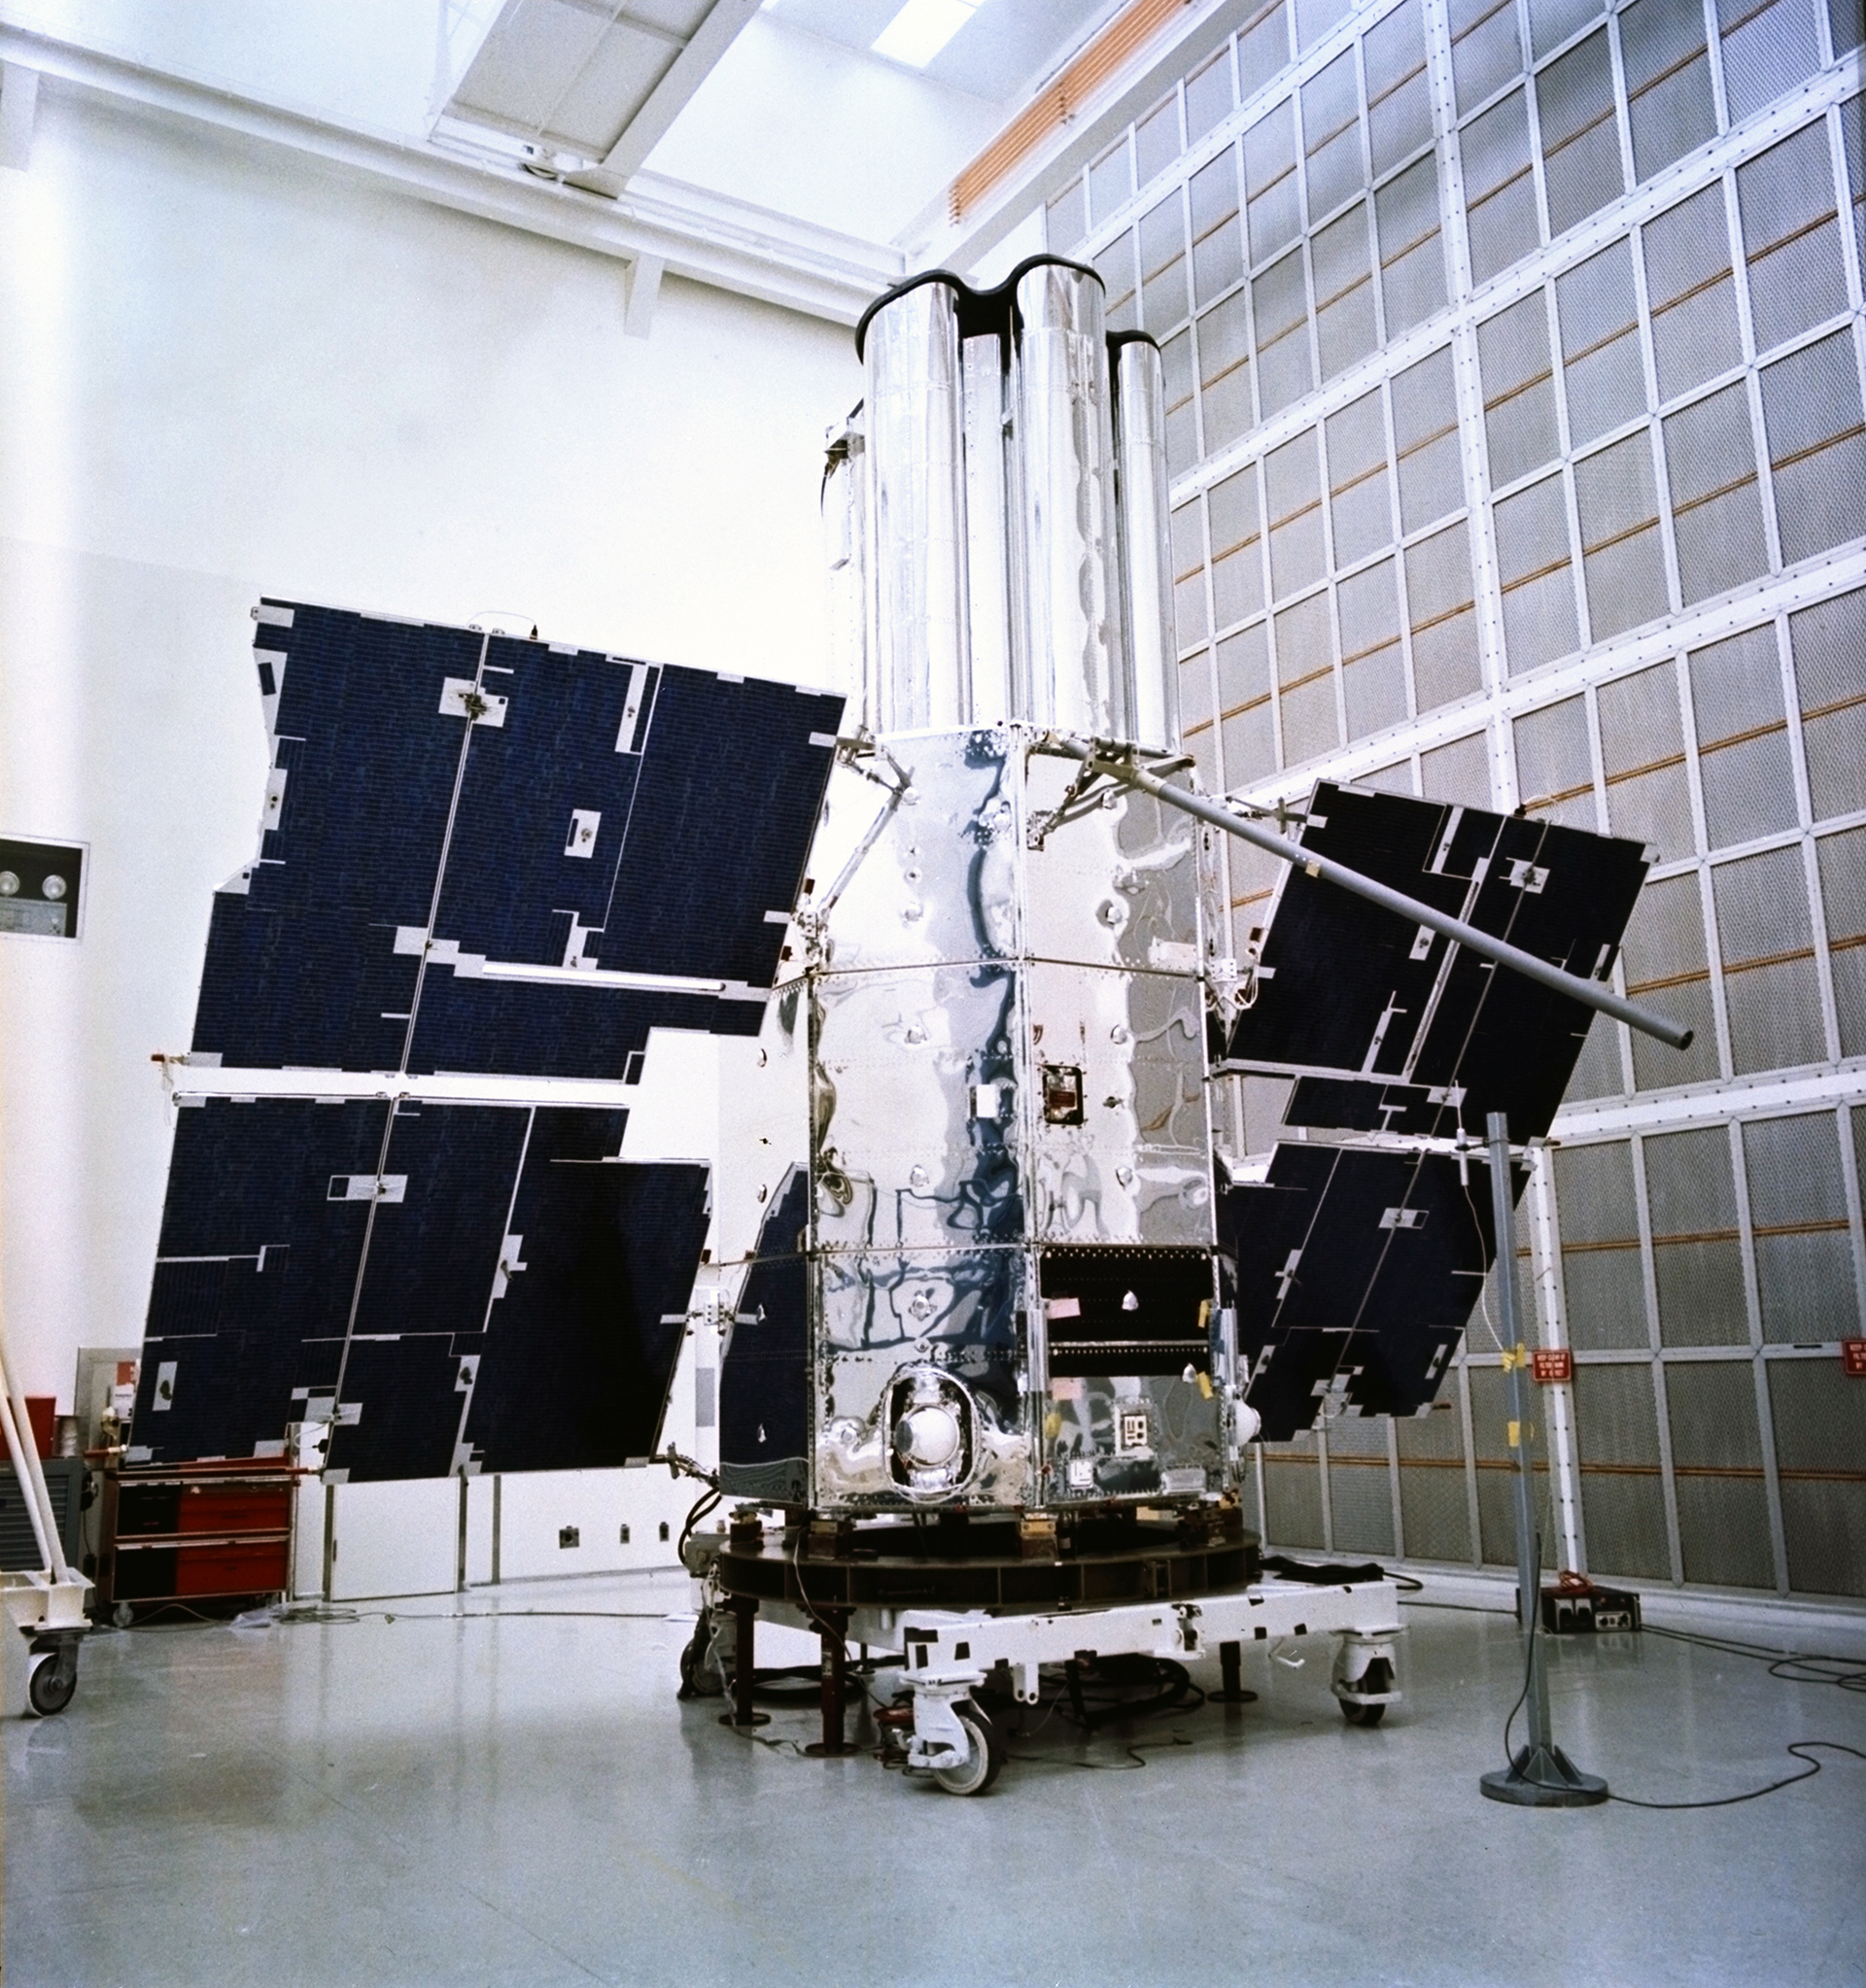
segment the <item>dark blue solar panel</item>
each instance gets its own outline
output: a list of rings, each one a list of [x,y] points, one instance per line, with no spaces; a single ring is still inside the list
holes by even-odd
[[[662,677],[646,737],[641,774],[597,954],[605,967],[626,971],[706,976],[769,987],[777,976],[784,920],[795,903],[833,758],[832,741],[842,716],[842,698],[751,679],[740,681],[686,669],[667,669]]]
[[[808,1296],[810,1264],[802,1249],[808,1214],[809,1180],[806,1170],[794,1169],[766,1217],[721,1365],[719,1419],[720,1483],[729,1495],[800,1503],[806,1494],[809,1408]]]
[[[332,1182],[376,1173],[390,1108],[376,1101],[323,1105],[303,1100],[214,1101],[179,1113],[135,1411],[134,1439],[156,1461],[253,1454],[255,1444],[282,1439],[287,1422],[304,1417],[292,1389],[331,1386],[355,1290],[369,1211],[367,1202],[330,1198]],[[160,1366],[175,1362],[169,1407],[156,1407]]]
[[[1284,878],[1263,943],[1257,998],[1232,1026],[1226,1056],[1238,1064],[1293,1067],[1364,1080],[1377,1097],[1341,1082],[1299,1087],[1289,1122],[1482,1136],[1489,1112],[1503,1110],[1518,1142],[1546,1132],[1575,1065],[1593,1011],[1434,936],[1415,922],[1297,869]],[[1301,843],[1584,977],[1606,978],[1646,870],[1641,845],[1543,822],[1322,784],[1315,791]]]
[[[682,1164],[620,1164],[592,1155],[591,1126],[601,1114],[538,1110],[512,1221],[525,1269],[514,1273],[493,1310],[466,1432],[482,1469],[496,1471],[608,1466],[648,1456],[656,1446],[708,1218],[707,1168]]]
[[[631,1053],[645,1046],[649,1030],[658,1026],[725,1035],[756,1035],[764,1017],[760,1001],[721,1001],[710,997],[561,982],[532,983],[454,974],[450,968],[431,966],[425,980],[415,1040],[407,1067],[419,1075],[436,1071],[507,1073],[554,1078],[622,1080]]]
[[[478,1332],[483,1328],[522,1152],[533,1114],[527,1108],[402,1103],[392,1123],[385,1177],[405,1183],[399,1199],[379,1204],[370,1236],[368,1262],[353,1327],[358,1336],[407,1331]],[[345,1369],[344,1399],[352,1398],[351,1375]]]
[[[466,1394],[461,1384],[461,1363],[447,1333],[411,1332],[393,1340],[355,1340],[349,1345],[341,1389],[347,1412],[357,1417],[331,1429],[327,1466],[345,1471],[352,1483],[451,1475]]]
[[[192,1048],[227,1067],[625,1079],[653,1027],[755,1035],[762,1000],[474,973],[484,961],[562,970],[573,927],[590,933],[581,957],[604,969],[769,986],[822,801],[841,698],[294,603],[274,603],[256,639],[260,695],[274,701],[273,813],[244,888],[216,895]],[[217,1102],[182,1114],[151,1312],[136,1440],[157,1460],[249,1453],[341,1388],[330,1464],[359,1478],[444,1473],[471,1456],[495,1470],[620,1462],[654,1447],[708,1217],[705,1168],[616,1164],[622,1114],[466,1104],[398,1108],[387,1155],[388,1105]],[[524,1269],[505,1267],[507,1234],[524,1236]],[[167,1361],[176,1371],[161,1408],[152,1394]]]
[[[191,1045],[194,1051],[218,1054],[226,1067],[264,1068],[302,1067],[368,1072],[400,1068],[420,960],[394,950],[397,928],[351,908],[268,908],[240,894],[222,892],[215,897]]]
[[[454,829],[435,931],[469,951],[500,960],[558,966],[564,963],[572,919],[586,930],[602,927],[642,761],[617,745],[632,689],[640,698],[658,672],[588,652],[564,654],[538,643],[493,639],[485,684],[508,701],[502,727],[477,727]],[[587,840],[582,837],[578,815],[597,817]]]
[[[1249,1372],[1248,1400],[1263,1419],[1263,1440],[1286,1440],[1328,1408],[1377,1414],[1410,1413],[1433,1400],[1495,1255],[1487,1171],[1473,1164],[1467,1180],[1451,1155],[1306,1145],[1276,1147],[1265,1182],[1230,1189],[1220,1202],[1220,1247],[1233,1266],[1239,1369]],[[1512,1187],[1519,1198],[1527,1175],[1516,1168]]]
[[[292,627],[259,626],[256,648],[286,655],[276,721],[275,764],[287,773],[279,823],[266,834],[252,884],[255,900],[266,904],[355,906],[394,924],[426,925],[466,728],[466,719],[440,710],[445,681],[473,678],[485,637],[470,631],[384,621],[311,605],[294,605]]]

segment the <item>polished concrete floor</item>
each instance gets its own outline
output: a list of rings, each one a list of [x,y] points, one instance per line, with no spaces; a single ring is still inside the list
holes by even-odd
[[[92,1637],[70,1711],[5,1731],[6,1977],[10,1984],[639,1983],[988,1984],[1440,1983],[1826,1983],[1866,1981],[1866,1762],[1832,1754],[1819,1776],[1751,1803],[1690,1812],[1515,1810],[1479,1799],[1521,1671],[1514,1626],[1494,1614],[1411,1608],[1405,1701],[1374,1731],[1348,1728],[1328,1694],[1325,1651],[1295,1670],[1249,1654],[1257,1704],[1179,1713],[1080,1743],[1058,1720],[1013,1744],[1014,1762],[989,1797],[956,1800],[859,1757],[824,1763],[801,1757],[814,1714],[780,1710],[756,1743],[718,1725],[718,1701],[675,1702],[675,1657],[687,1633],[683,1578],[636,1576],[473,1593],[457,1620],[446,1601],[412,1601],[343,1625],[153,1628]],[[1628,1795],[1671,1800],[1729,1795],[1798,1770],[1787,1741],[1825,1737],[1866,1749],[1866,1696],[1770,1678],[1764,1666],[1650,1635],[1551,1643],[1556,1732],[1572,1756]]]

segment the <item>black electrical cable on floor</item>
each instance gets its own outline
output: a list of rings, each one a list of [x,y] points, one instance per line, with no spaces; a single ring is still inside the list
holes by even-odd
[[[1866,1671],[1853,1666],[1850,1660],[1781,1652],[1648,1625],[1643,1631],[1720,1653],[1768,1662],[1769,1674],[1788,1682],[1833,1684],[1844,1690],[1866,1691]],[[1786,1752],[1807,1764],[1802,1771],[1764,1786],[1724,1797],[1676,1801],[1657,1801],[1608,1793],[1609,1801],[1648,1810],[1676,1811],[1714,1808],[1740,1804],[1779,1791],[1820,1773],[1822,1765],[1811,1756],[1814,1750],[1834,1750],[1866,1762],[1866,1751],[1838,1741],[1804,1740],[1787,1744]],[[1510,1748],[1511,1728],[1530,1691],[1538,1620],[1531,1619],[1523,1687],[1504,1723],[1503,1741],[1505,1764],[1514,1768],[1514,1758]],[[1839,1674],[1822,1670],[1812,1675],[1790,1676],[1787,1666],[1805,1667],[1814,1664],[1833,1665]],[[1534,1782],[1555,1788],[1562,1784]]]
[[[1810,1757],[1813,1749],[1834,1750],[1866,1762],[1866,1751],[1838,1742],[1822,1740],[1806,1740],[1789,1743],[1785,1751],[1808,1764],[1803,1771],[1759,1788],[1725,1797],[1684,1801],[1651,1801],[1609,1793],[1609,1800],[1626,1805],[1654,1810],[1706,1809],[1737,1804],[1757,1799],[1812,1777],[1821,1770],[1820,1762]]]

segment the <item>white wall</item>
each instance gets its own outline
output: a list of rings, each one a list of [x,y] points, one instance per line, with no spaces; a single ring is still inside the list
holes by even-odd
[[[253,853],[265,760],[246,610],[260,593],[465,622],[498,609],[536,619],[546,635],[667,661],[817,681],[822,634],[816,503],[822,430],[861,391],[847,331],[671,279],[646,342],[623,338],[620,264],[373,190],[265,150],[100,109],[46,86],[29,172],[0,171],[0,832],[86,840],[92,852],[86,928],[80,943],[0,938],[0,1262],[8,1336],[28,1388],[69,1398],[77,1346],[137,1341],[147,1298],[172,1124],[150,1053],[188,1045],[212,889]]]

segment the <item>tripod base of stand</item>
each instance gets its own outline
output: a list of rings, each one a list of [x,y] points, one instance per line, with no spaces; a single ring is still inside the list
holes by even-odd
[[[1608,1785],[1603,1778],[1577,1770],[1558,1747],[1524,1747],[1517,1753],[1510,1767],[1482,1775],[1479,1786],[1484,1797],[1501,1802],[1533,1806],[1582,1806],[1603,1803],[1608,1799]]]

